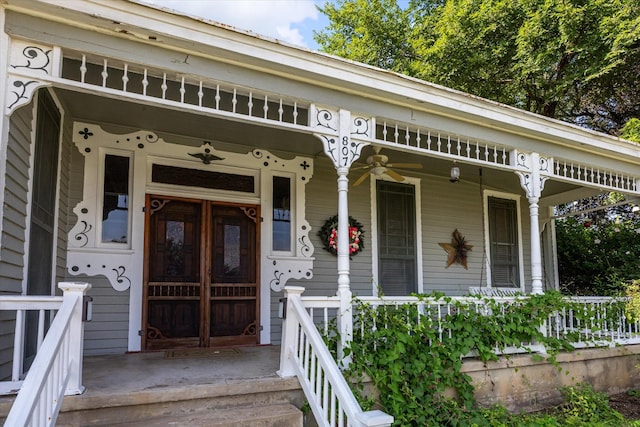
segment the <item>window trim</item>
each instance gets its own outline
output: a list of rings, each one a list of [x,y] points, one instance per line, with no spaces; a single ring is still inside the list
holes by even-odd
[[[270,254],[275,257],[293,257],[297,256],[297,246],[296,244],[298,236],[297,217],[296,213],[297,207],[297,177],[295,173],[283,172],[277,171],[279,172],[271,172],[269,179],[269,186],[270,186],[268,199],[270,203],[269,219],[270,229],[269,231],[268,229]],[[290,181],[290,238],[290,251],[279,251],[273,249],[273,235],[274,231],[273,210],[273,181],[274,177],[288,178]]]
[[[516,194],[496,191],[492,190],[483,190],[483,203],[484,241],[486,257],[486,283],[488,288],[492,287],[491,260],[491,256],[489,232],[489,224],[488,201],[489,197],[511,200],[515,201],[516,205],[516,211],[518,247],[518,263],[520,287],[523,293],[525,291],[524,268],[524,263],[522,229],[521,206],[520,204],[521,196]]]
[[[96,198],[96,224],[95,247],[100,248],[125,249],[131,249],[133,240],[132,231],[133,198],[134,160],[134,153],[130,151],[117,149],[100,147],[98,156],[97,179],[97,186],[99,192]],[[127,215],[127,243],[105,242],[102,241],[103,235],[103,224],[102,215],[104,200],[105,162],[107,155],[110,155],[129,158],[128,185],[128,191],[129,205]]]
[[[395,183],[399,183],[391,178],[384,175],[380,176],[371,175],[370,184],[371,212],[371,239],[372,257],[371,261],[372,275],[372,296],[378,296],[380,289],[378,284],[379,282],[379,251],[378,247],[377,210],[378,203],[377,196],[377,181],[381,180]],[[421,195],[421,179],[417,178],[404,176],[404,180],[399,184],[408,184],[414,186],[415,208],[416,246],[416,267],[417,293],[424,293],[423,262],[422,236]]]

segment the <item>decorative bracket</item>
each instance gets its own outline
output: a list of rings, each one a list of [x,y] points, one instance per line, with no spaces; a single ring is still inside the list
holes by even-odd
[[[36,90],[41,87],[51,85],[48,82],[41,80],[41,77],[50,77],[53,72],[53,49],[49,46],[45,46],[32,44],[21,41],[12,41],[8,68],[9,76],[6,82],[6,103],[7,109],[6,114],[9,115],[18,108],[30,102]]]
[[[374,121],[373,118],[356,117],[352,119],[351,113],[347,110],[334,111],[327,109],[319,109],[313,104],[310,109],[310,114],[312,119],[311,126],[324,132],[313,134],[322,141],[325,153],[333,162],[336,169],[345,168],[348,170],[355,160],[359,158],[363,147],[369,144],[367,142],[355,139],[370,139]]]
[[[515,172],[520,178],[521,185],[529,199],[534,198],[539,199],[543,190],[546,182],[553,169],[553,159],[541,156],[537,153],[524,153],[513,150],[512,155],[515,160],[513,162],[519,170]]]

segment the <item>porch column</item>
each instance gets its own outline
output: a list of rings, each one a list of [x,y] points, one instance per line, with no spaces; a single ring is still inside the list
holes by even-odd
[[[539,294],[543,292],[542,279],[543,279],[541,243],[541,239],[539,223],[539,207],[538,203],[547,178],[543,173],[549,170],[549,164],[551,160],[540,156],[538,153],[517,153],[517,166],[524,169],[516,172],[520,179],[522,188],[524,189],[529,202],[530,224],[531,267],[532,283],[532,294]]]
[[[344,356],[344,350],[352,339],[353,329],[352,313],[351,309],[352,297],[350,286],[349,230],[348,189],[348,178],[349,168],[359,156],[365,143],[353,141],[351,137],[352,131],[352,118],[349,110],[339,110],[339,112],[318,109],[314,107],[311,112],[315,119],[312,123],[315,127],[336,131],[336,133],[328,134],[322,133],[315,134],[323,143],[325,153],[333,162],[338,174],[338,227],[337,256],[338,284],[337,295],[340,300],[340,307],[337,320],[340,337],[338,348],[338,359],[344,367],[349,364],[350,358]],[[355,120],[361,125],[362,117]]]

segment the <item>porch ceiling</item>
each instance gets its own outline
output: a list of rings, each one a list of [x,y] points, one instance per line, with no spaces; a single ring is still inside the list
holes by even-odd
[[[168,142],[199,146],[205,141],[210,141],[216,149],[244,153],[255,148],[265,149],[280,155],[304,155],[314,157],[324,157],[321,141],[312,135],[279,128],[264,126],[184,111],[79,92],[57,88],[55,90],[71,119],[98,123],[116,133],[124,133],[141,129],[153,131]],[[518,178],[512,171],[486,168],[482,168],[482,175],[478,166],[459,162],[462,183],[482,184],[484,188],[519,194],[523,194]],[[389,162],[416,163],[422,164],[422,170],[396,168],[402,175],[419,177],[425,175],[449,177],[452,161],[428,157],[415,153],[394,150],[390,148],[383,148],[382,153],[389,157]],[[553,199],[562,199],[563,192],[569,194],[579,187],[575,185],[549,180],[545,186],[543,197],[558,196]],[[368,156],[374,154],[372,147],[365,147],[354,167],[364,166]],[[360,176],[361,170],[350,173],[350,178],[353,182]]]

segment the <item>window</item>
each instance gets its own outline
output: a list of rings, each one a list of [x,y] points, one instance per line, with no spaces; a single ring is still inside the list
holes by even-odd
[[[488,229],[489,281],[492,287],[521,287],[521,260],[519,230],[519,205],[517,199],[488,196],[486,201]]]
[[[102,243],[128,243],[129,205],[129,180],[130,158],[111,154],[106,154],[104,158],[104,170],[102,230]]]
[[[292,234],[291,219],[291,211],[290,207],[291,201],[291,179],[286,177],[274,176],[273,179],[273,242],[272,249],[275,251],[291,251],[291,238]]]
[[[416,203],[415,186],[380,180],[376,180],[377,215],[378,283],[384,295],[393,296],[408,295],[414,292],[418,292],[417,272],[418,262],[417,258]]]

